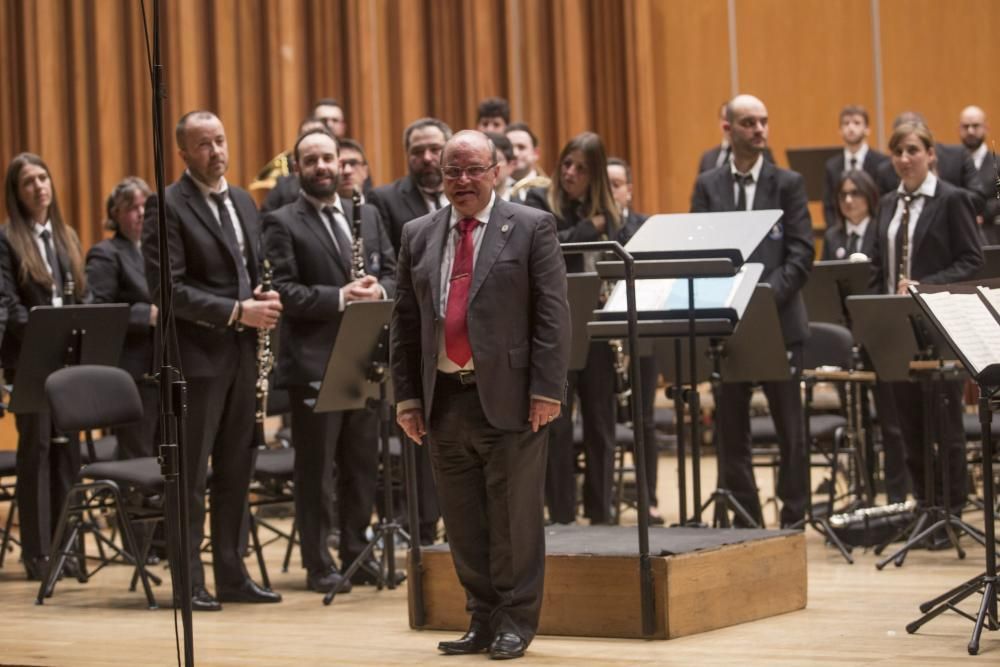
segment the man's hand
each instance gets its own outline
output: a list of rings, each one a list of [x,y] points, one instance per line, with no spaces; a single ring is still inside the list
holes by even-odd
[[[149,325],[154,328],[157,324],[158,318],[158,308],[156,304],[150,304],[150,312]]]
[[[532,399],[530,404],[529,413],[529,421],[531,424],[533,432],[537,432],[544,426],[552,422],[559,416],[562,406],[558,403],[537,399]]]
[[[604,214],[598,214],[591,218],[591,222],[597,231],[601,234],[605,233],[606,225],[606,220]]]
[[[426,435],[426,431],[422,412],[422,408],[413,408],[397,412],[397,423],[403,430],[406,435],[418,445],[422,444],[422,437]]]
[[[241,302],[242,308],[242,315],[239,321],[243,324],[254,328],[271,329],[276,326],[282,307],[279,294],[275,291],[262,292],[259,285],[254,291],[253,298],[247,299]]]
[[[918,281],[907,279],[899,279],[897,286],[897,295],[909,295],[908,289],[911,285],[915,286],[920,285]]]
[[[356,301],[364,301],[379,300],[383,298],[383,293],[376,278],[371,275],[367,275],[362,278],[354,281],[341,288],[343,295],[345,304]]]

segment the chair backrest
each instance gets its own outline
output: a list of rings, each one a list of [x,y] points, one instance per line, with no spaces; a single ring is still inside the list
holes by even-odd
[[[852,368],[853,360],[853,336],[850,330],[841,325],[831,323],[809,322],[809,336],[804,343],[803,354],[803,367],[807,369],[813,369],[823,366],[836,366],[846,370]]]
[[[55,428],[59,431],[69,433],[123,425],[141,420],[143,416],[142,402],[135,382],[127,372],[117,367],[89,365],[65,367],[54,372],[45,381],[45,391]]]

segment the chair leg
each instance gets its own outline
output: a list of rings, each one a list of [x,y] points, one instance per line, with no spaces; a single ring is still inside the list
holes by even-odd
[[[270,589],[270,582],[259,538],[257,522],[253,513],[248,507],[249,527],[250,535],[258,563],[263,586]]]
[[[123,556],[126,560],[131,553],[135,563],[135,569],[139,574],[147,600],[149,609],[157,609],[158,606],[153,593],[146,570],[144,554],[140,552],[129,521],[120,492],[117,488],[112,488],[112,495],[120,530],[125,546]]]
[[[53,595],[55,585],[64,563],[61,546],[69,519],[71,504],[75,496],[82,492],[74,486],[70,491],[66,498],[57,524],[57,528],[50,548],[49,565],[45,576],[41,582],[35,604],[42,605],[46,597]],[[76,533],[75,527],[71,532],[71,539]]]
[[[15,497],[11,502],[3,533],[2,543],[0,543],[0,568],[3,567],[8,550],[12,550],[10,544],[12,540],[11,533],[14,514],[17,508],[17,502]]]
[[[288,543],[282,565],[282,572],[287,574],[295,543],[297,542],[298,528],[297,518],[293,518],[293,522],[290,533]]]

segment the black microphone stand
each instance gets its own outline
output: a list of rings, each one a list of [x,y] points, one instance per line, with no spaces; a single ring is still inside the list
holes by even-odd
[[[149,61],[152,85],[154,163],[157,200],[157,237],[159,272],[158,302],[161,350],[161,363],[158,376],[160,405],[159,424],[160,439],[158,452],[165,491],[165,513],[170,554],[169,558],[175,610],[180,607],[183,629],[184,665],[192,667],[194,663],[191,575],[189,557],[188,513],[184,459],[183,435],[186,410],[186,384],[172,357],[177,349],[172,307],[172,274],[167,239],[163,139],[164,135],[162,104],[166,94],[161,61],[161,15],[160,0],[153,0],[152,32],[153,46]]]

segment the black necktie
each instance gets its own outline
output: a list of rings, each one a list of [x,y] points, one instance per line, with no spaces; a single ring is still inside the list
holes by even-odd
[[[352,246],[351,241],[344,232],[339,225],[335,216],[336,209],[331,206],[326,206],[323,210],[330,225],[338,250],[340,256],[344,263],[344,266],[349,270],[352,265]]]
[[[901,277],[909,277],[909,265],[910,243],[909,234],[911,211],[911,206],[921,196],[918,192],[911,194],[905,193],[900,196],[903,203],[903,209],[900,222],[895,239],[896,264],[897,268],[893,289],[893,294]]]
[[[441,208],[440,199],[440,192],[434,192],[427,195],[430,199],[432,204],[432,210],[438,210]]]
[[[236,265],[238,277],[238,297],[240,301],[250,298],[252,294],[247,267],[236,236],[234,225],[226,205],[227,193],[209,193],[217,205],[218,213],[222,234]]]
[[[61,266],[54,248],[52,240],[51,233],[48,229],[43,229],[40,234],[45,250],[46,259],[49,265],[56,291],[61,294],[64,287]]]
[[[747,211],[747,200],[746,187],[754,182],[753,175],[751,174],[741,174],[737,173],[734,176],[738,186],[738,195],[736,205],[736,210],[741,211]]]
[[[860,237],[858,233],[851,231],[848,238],[847,251],[849,256],[852,254],[857,253],[859,249],[859,245]]]
[[[850,159],[850,170],[852,171],[857,170],[857,157],[853,155]]]

